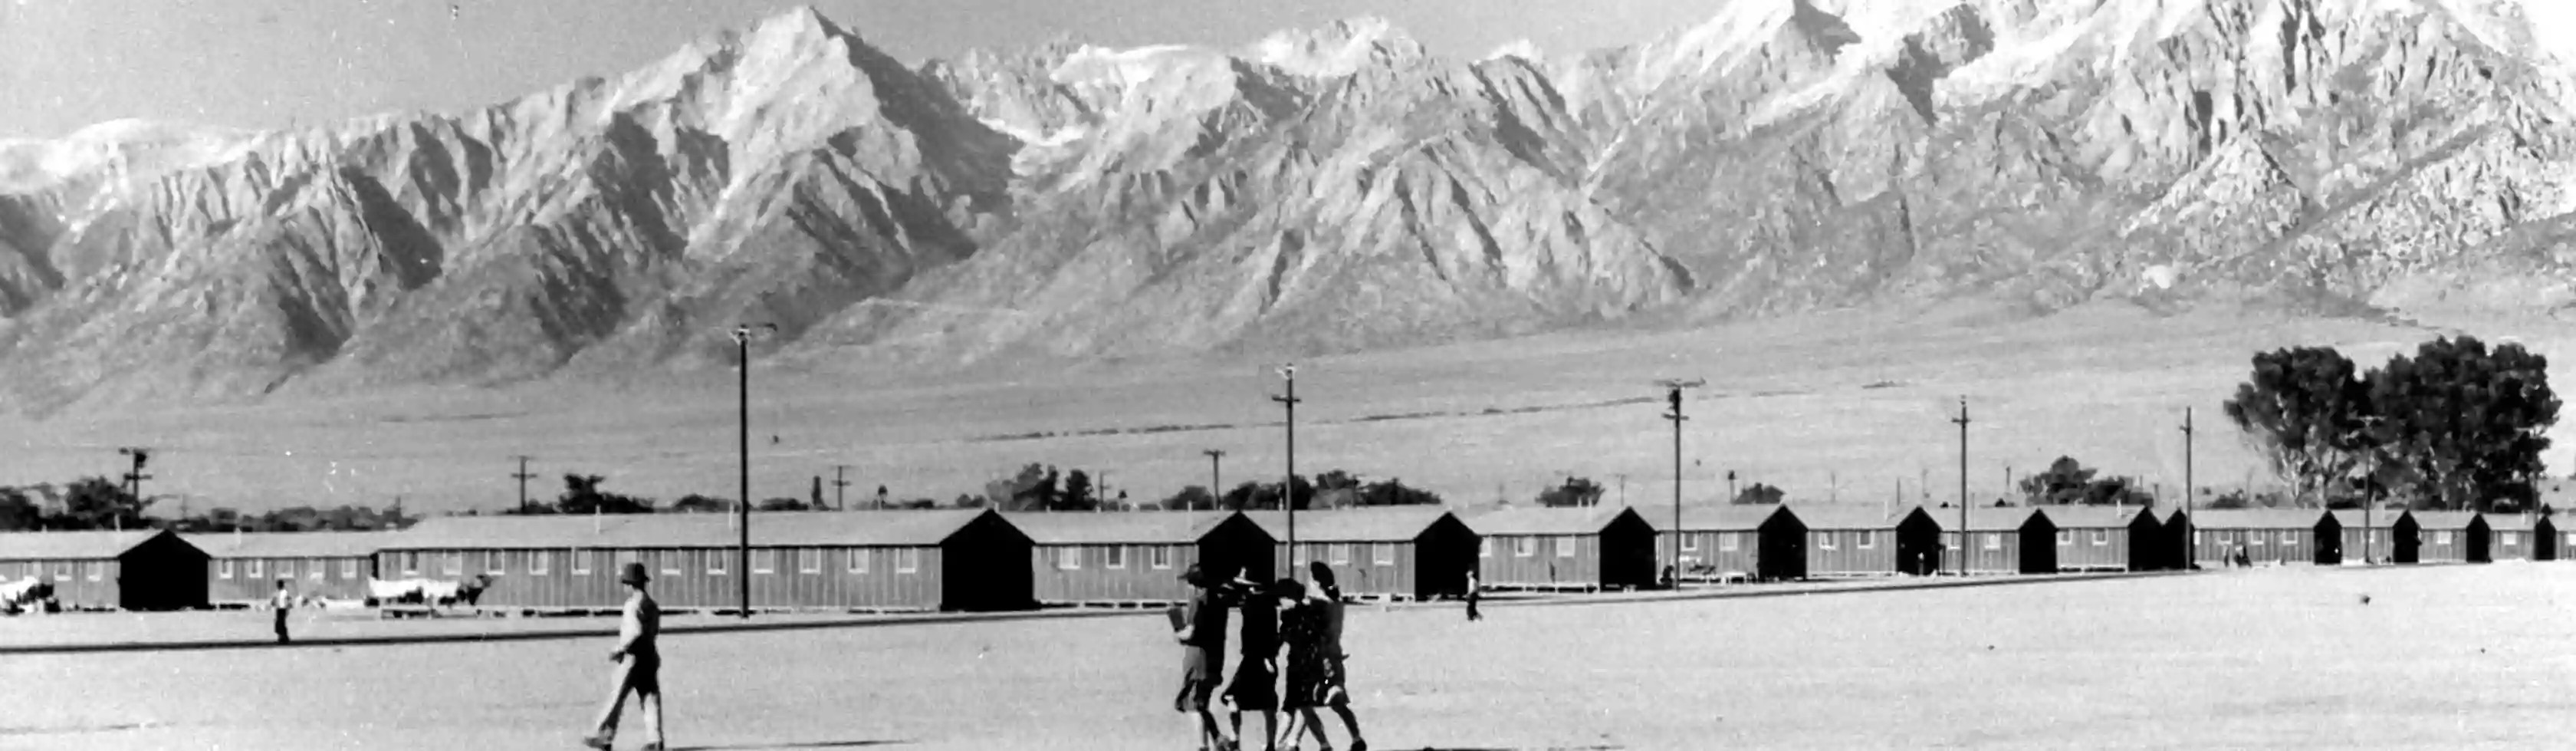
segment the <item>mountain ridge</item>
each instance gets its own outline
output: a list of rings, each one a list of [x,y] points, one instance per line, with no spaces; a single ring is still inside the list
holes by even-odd
[[[2571,134],[2567,53],[2543,44],[2523,3],[2438,0],[1736,0],[1705,22],[1632,47],[1554,55],[1522,43],[1475,60],[1439,56],[1382,19],[1358,17],[1227,47],[1098,48],[1069,39],[907,65],[808,7],[701,37],[655,63],[464,112],[387,114],[285,133],[118,121],[58,142],[0,143],[0,401],[27,415],[169,400],[242,400],[400,385],[490,384],[730,367],[734,323],[777,322],[783,335],[758,356],[820,368],[842,363],[934,370],[1008,361],[1350,351],[1606,325],[1688,326],[1862,305],[1982,298],[2036,314],[2109,299],[2163,308],[2267,302],[2328,314],[2439,303],[2546,314],[2568,305]]]

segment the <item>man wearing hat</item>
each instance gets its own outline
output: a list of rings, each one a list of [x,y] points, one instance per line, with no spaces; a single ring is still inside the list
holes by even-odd
[[[1175,701],[1175,710],[1191,716],[1203,748],[1232,751],[1236,744],[1223,724],[1219,723],[1210,705],[1210,700],[1223,676],[1223,660],[1228,622],[1226,605],[1214,597],[1210,578],[1197,563],[1193,563],[1178,577],[1192,586],[1190,598],[1182,608],[1175,637],[1183,647],[1183,685]]]
[[[610,656],[619,666],[613,674],[611,695],[596,724],[596,732],[583,740],[586,747],[608,750],[614,737],[626,695],[633,692],[644,716],[647,734],[653,739],[643,748],[647,751],[662,751],[665,747],[662,719],[662,695],[658,681],[660,661],[656,644],[658,634],[659,606],[646,591],[645,584],[649,579],[641,562],[628,562],[622,567],[620,581],[631,592],[622,611],[619,648]]]

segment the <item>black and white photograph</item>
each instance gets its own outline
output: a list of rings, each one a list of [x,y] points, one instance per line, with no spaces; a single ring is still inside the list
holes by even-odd
[[[0,751],[809,751],[1698,751],[1706,749],[2429,749],[2570,747],[2576,737],[2576,515],[2576,445],[2558,419],[2576,355],[2576,0],[0,0]]]

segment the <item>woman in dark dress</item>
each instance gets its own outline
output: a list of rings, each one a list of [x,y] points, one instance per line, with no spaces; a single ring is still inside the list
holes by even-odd
[[[1328,620],[1321,603],[1308,597],[1306,587],[1292,579],[1282,579],[1271,587],[1280,604],[1280,638],[1288,650],[1283,708],[1289,712],[1292,729],[1288,735],[1287,747],[1296,748],[1299,735],[1314,735],[1320,749],[1331,749],[1317,710],[1345,701],[1331,677],[1332,663],[1324,649]]]
[[[1241,656],[1231,681],[1222,694],[1221,701],[1227,706],[1235,737],[1241,738],[1244,712],[1257,712],[1262,718],[1266,751],[1275,750],[1280,729],[1277,679],[1278,629],[1272,600],[1261,593],[1258,584],[1252,584],[1252,595],[1244,598],[1240,606],[1242,613]]]

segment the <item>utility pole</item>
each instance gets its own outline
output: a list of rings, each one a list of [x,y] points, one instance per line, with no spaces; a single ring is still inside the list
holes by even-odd
[[[2175,563],[2176,570],[2188,570],[2192,562],[2192,549],[2188,526],[2193,503],[2196,495],[2193,462],[2195,429],[2192,408],[2186,406],[2185,417],[2181,430],[2185,438],[2185,478],[2180,509],[2186,521],[2185,534],[2177,535],[2180,548],[2180,556]]]
[[[736,575],[738,587],[739,619],[749,619],[751,563],[749,545],[749,510],[752,503],[749,478],[748,375],[750,368],[749,344],[755,337],[755,330],[773,334],[779,329],[773,324],[764,323],[756,326],[748,324],[738,325],[731,334],[738,348],[738,418],[739,498],[736,508],[738,538]]]
[[[1285,396],[1271,396],[1272,401],[1282,404],[1286,411],[1286,477],[1283,484],[1280,503],[1286,514],[1286,526],[1290,568],[1294,569],[1296,550],[1294,487],[1295,475],[1294,452],[1295,443],[1294,418],[1295,405],[1302,401],[1295,396],[1295,366],[1291,363],[1279,370],[1285,381]],[[1298,578],[1298,571],[1291,570],[1288,578]]]
[[[1224,493],[1221,483],[1221,461],[1226,452],[1218,449],[1206,449],[1201,452],[1211,459],[1211,483],[1209,489],[1212,509],[1218,509]]]
[[[1674,572],[1677,586],[1679,575],[1678,562],[1682,532],[1683,478],[1682,466],[1683,448],[1683,424],[1687,418],[1684,414],[1682,393],[1684,389],[1700,387],[1705,380],[1697,379],[1688,380],[1666,379],[1657,383],[1668,390],[1669,412],[1661,417],[1673,423],[1673,438],[1674,486],[1673,491],[1674,517],[1668,564]]]
[[[834,465],[835,472],[833,484],[834,488],[834,506],[836,510],[846,511],[846,488],[851,484],[845,479],[844,474],[849,465]]]
[[[527,492],[527,482],[536,476],[528,471],[528,464],[533,457],[523,455],[513,457],[519,464],[518,471],[510,476],[517,480],[519,499],[519,509],[522,514],[529,513],[530,507]]]
[[[1970,533],[1968,521],[1968,508],[1969,504],[1967,471],[1968,461],[1967,446],[1968,428],[1970,420],[1964,395],[1959,398],[1960,412],[1958,417],[1952,421],[1960,427],[1960,530],[1959,573],[1964,578],[1968,573],[1968,551],[1970,547]]]
[[[2376,531],[2372,528],[2372,516],[2377,504],[2381,481],[2379,474],[2381,453],[2374,449],[2370,452],[2371,472],[2364,496],[2364,556],[2366,566],[2376,563],[2375,551],[2377,539]],[[2376,420],[2365,416],[2365,424],[2375,432]],[[2250,500],[2250,469],[2244,493]]]
[[[1625,497],[1625,488],[1629,475],[1625,473],[1621,473],[1617,475],[1620,483],[1619,488],[1619,505],[1622,507],[1628,507]]]
[[[123,447],[118,450],[121,455],[130,456],[132,460],[132,469],[122,477],[127,481],[130,497],[138,504],[142,502],[141,481],[151,477],[143,473],[152,449],[140,447]],[[122,514],[117,517],[121,526]]]

